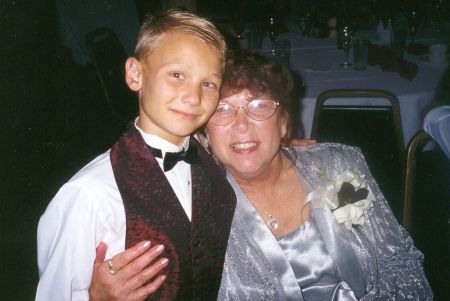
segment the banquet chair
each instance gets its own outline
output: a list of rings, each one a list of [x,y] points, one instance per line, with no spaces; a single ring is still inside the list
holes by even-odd
[[[85,43],[89,54],[90,60],[96,72],[99,82],[107,103],[110,112],[115,118],[119,122],[126,124],[136,115],[137,109],[137,97],[127,86],[124,77],[124,64],[128,56],[125,50],[114,32],[110,29],[105,27],[101,27],[87,34],[85,38]]]
[[[424,131],[422,130],[413,137],[409,143],[407,150],[406,161],[405,183],[404,192],[403,217],[402,224],[407,230],[411,230],[412,211],[414,190],[414,180],[416,176],[416,159],[418,154],[422,149],[425,143],[433,139]]]
[[[424,255],[424,267],[428,280],[433,288],[434,300],[447,300],[449,295],[450,265],[450,167],[450,161],[445,154],[429,135],[423,130],[415,135],[408,144],[406,159],[406,164],[403,225],[409,232],[416,246]]]
[[[398,100],[396,96],[387,91],[371,89],[365,90],[358,90],[341,89],[326,91],[320,94],[316,102],[313,120],[311,139],[315,139],[320,142],[336,142],[359,147],[363,153],[373,175],[394,212],[398,220],[401,221],[403,205],[403,194],[404,154],[403,133]],[[361,105],[359,99],[369,100],[371,105]],[[335,104],[338,99],[341,104]],[[344,98],[348,103],[342,102]]]

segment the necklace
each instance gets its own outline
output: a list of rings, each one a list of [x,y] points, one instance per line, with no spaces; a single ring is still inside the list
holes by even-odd
[[[267,226],[272,232],[277,230],[279,226],[277,219],[272,216],[271,214],[268,214],[268,219],[265,223]]]
[[[271,214],[264,209],[263,208],[259,208],[259,210],[263,211],[264,215],[267,215],[268,217],[268,218],[265,222],[263,218],[263,220],[267,227],[273,232],[277,230],[279,226],[278,220]],[[254,203],[249,199],[254,208],[256,209],[256,207]],[[258,208],[257,211],[258,213]]]

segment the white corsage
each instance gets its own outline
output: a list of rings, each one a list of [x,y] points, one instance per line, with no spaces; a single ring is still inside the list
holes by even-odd
[[[328,184],[323,188],[313,192],[307,197],[312,200],[316,198],[315,202],[319,208],[328,207],[333,213],[339,223],[343,223],[347,229],[357,226],[362,226],[364,223],[364,213],[371,209],[373,206],[372,202],[374,199],[373,194],[368,186],[364,175],[349,170],[348,169],[333,181],[327,180]]]

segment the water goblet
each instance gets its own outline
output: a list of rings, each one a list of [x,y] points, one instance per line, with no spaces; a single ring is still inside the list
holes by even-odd
[[[438,33],[440,33],[442,30],[442,19],[443,5],[442,0],[435,0],[434,3],[434,14],[433,14],[435,17],[435,28]]]
[[[352,64],[348,62],[349,54],[350,50],[352,46],[352,32],[350,26],[346,25],[345,25],[340,28],[338,35],[339,34],[340,35],[343,51],[344,49],[344,62],[339,65],[343,66],[346,69],[350,67]]]
[[[235,35],[237,39],[241,39],[243,38],[244,26],[243,18],[239,15],[235,17],[233,21],[233,30]]]
[[[409,18],[409,33],[411,37],[411,44],[414,44],[416,35],[417,33],[417,16],[416,11],[417,10],[413,9],[410,14],[408,20]]]
[[[277,38],[278,33],[277,29],[277,25],[273,16],[270,16],[268,22],[268,27],[267,31],[270,39],[272,43],[272,48],[271,52],[274,56],[275,54],[275,42]]]

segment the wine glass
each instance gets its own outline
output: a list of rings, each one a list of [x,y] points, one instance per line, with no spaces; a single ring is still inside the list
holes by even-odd
[[[434,15],[436,20],[435,21],[436,30],[439,34],[441,32],[442,28],[442,17],[443,5],[442,0],[435,0],[434,7]]]
[[[270,15],[268,22],[268,29],[267,29],[269,37],[272,43],[272,49],[271,51],[274,56],[275,54],[275,43],[277,36],[278,32],[277,29],[277,25],[275,21],[275,17],[271,16]]]
[[[233,15],[233,30],[236,38],[239,40],[244,38],[243,34],[245,29],[245,16],[246,8],[247,4],[246,1],[240,1]]]
[[[409,31],[411,38],[411,44],[414,44],[416,35],[417,33],[417,16],[416,11],[417,10],[413,9],[409,17]]]
[[[233,30],[235,35],[237,39],[242,39],[243,37],[244,28],[244,24],[242,16],[238,15],[234,17],[233,24]]]
[[[339,30],[340,39],[342,44],[342,47],[344,51],[344,62],[339,65],[343,66],[346,69],[352,65],[352,64],[348,62],[349,53],[352,46],[352,31],[349,25],[343,25]]]

